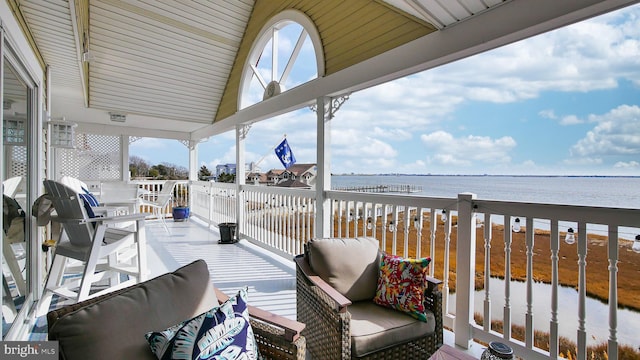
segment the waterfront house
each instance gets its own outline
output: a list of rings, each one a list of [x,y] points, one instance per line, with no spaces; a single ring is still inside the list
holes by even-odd
[[[587,333],[584,328],[586,280],[586,224],[594,222],[612,227],[632,226],[639,215],[637,210],[579,208],[483,201],[462,193],[458,199],[424,199],[408,196],[381,196],[331,191],[330,123],[339,120],[339,110],[351,93],[482,52],[636,3],[631,0],[589,0],[560,2],[552,0],[479,0],[457,1],[388,0],[380,1],[251,0],[227,2],[142,2],[99,0],[0,0],[3,109],[3,180],[23,175],[25,186],[17,196],[30,205],[43,193],[43,179],[59,180],[64,175],[78,177],[93,191],[104,181],[128,181],[128,145],[142,137],[176,139],[189,149],[189,182],[179,186],[188,186],[191,215],[204,221],[207,235],[216,232],[211,226],[233,221],[242,240],[282,257],[287,265],[312,237],[373,235],[385,249],[405,256],[410,235],[419,241],[444,232],[447,255],[450,242],[457,239],[455,280],[450,281],[449,258],[434,264],[443,275],[445,295],[455,283],[457,300],[454,308],[445,301],[445,321],[451,331],[445,342],[464,348],[477,348],[474,338],[485,342],[499,340],[510,344],[518,355],[529,359],[558,357],[558,303],[552,305],[550,350],[541,350],[533,345],[533,312],[528,312],[525,340],[512,339],[508,326],[502,334],[491,330],[488,320],[480,326],[473,321],[474,310],[490,315],[487,309],[474,309],[472,303],[475,268],[476,214],[495,214],[508,225],[515,216],[548,219],[551,237],[557,241],[565,230],[557,228],[561,219],[579,222],[578,254],[580,279],[578,303],[577,346],[579,357],[585,359]],[[236,164],[245,164],[245,141],[252,124],[310,105],[317,115],[315,190],[252,186],[246,183],[245,167],[237,167],[236,184],[218,184],[197,181],[199,141],[233,130],[236,136]],[[3,295],[3,340],[28,340],[38,323],[33,310],[41,295],[50,252],[41,251],[43,242],[54,237],[49,227],[38,227],[34,218],[27,215],[23,248],[13,256],[23,267],[9,274],[3,266],[3,278],[25,282],[13,299]],[[286,88],[279,77],[255,78],[254,67],[268,44],[277,44],[277,29],[287,24],[296,24],[314,48],[317,76]],[[149,232],[151,245],[159,257],[153,265],[169,272],[177,266],[177,259],[204,257],[208,248],[193,248],[193,243],[177,245],[178,233]],[[608,239],[610,310],[607,344],[610,359],[617,357],[617,233],[612,230]],[[248,276],[235,273],[235,281],[249,283],[268,275],[284,277],[279,266],[276,270]],[[238,245],[231,245],[215,259],[222,262],[242,258]],[[553,240],[547,252],[552,258],[551,272],[557,271],[559,244]],[[453,232],[450,215],[436,230],[436,213],[458,213]],[[503,255],[509,263],[511,235],[505,235]],[[264,302],[278,307],[268,291],[263,292]],[[243,96],[258,87],[262,93],[260,98]],[[490,249],[491,227],[486,226],[485,244]],[[268,173],[268,181],[276,183],[282,173]],[[143,185],[155,195],[161,183]],[[528,251],[533,251],[533,232],[528,233]],[[505,308],[504,322],[510,323],[510,309]],[[252,258],[251,266],[270,265]],[[296,61],[295,52],[280,64]],[[418,245],[418,255],[431,253]],[[174,262],[160,261],[170,253]],[[282,291],[293,299],[296,291]],[[526,284],[534,283],[529,271]],[[78,135],[87,142],[78,145]]]

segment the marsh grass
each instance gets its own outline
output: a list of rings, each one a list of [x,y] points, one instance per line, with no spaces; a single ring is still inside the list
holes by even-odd
[[[577,344],[564,337],[558,338],[560,357],[568,359],[577,359]],[[607,347],[607,343],[603,343],[593,346],[587,346],[587,360],[608,360]],[[640,352],[632,347],[625,345],[618,345],[618,360],[640,360]],[[547,351],[549,350],[549,334],[541,331],[534,331],[534,346]],[[524,342],[525,336],[525,326],[511,325],[511,334],[513,338]],[[491,323],[491,329],[502,334],[504,329],[502,321],[493,320]],[[482,325],[483,318],[481,314],[475,313],[474,318],[477,325]],[[481,343],[477,340],[474,341]]]

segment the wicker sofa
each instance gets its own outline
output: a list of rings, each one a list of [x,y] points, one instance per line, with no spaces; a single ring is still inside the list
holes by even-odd
[[[443,338],[442,315],[442,293],[437,289],[441,281],[428,277],[425,289],[426,322],[419,321],[402,312],[373,303],[379,274],[380,252],[377,240],[372,238],[350,238],[346,239],[316,239],[308,243],[304,254],[295,257],[297,280],[297,319],[307,325],[302,333],[305,337],[309,351],[314,359],[428,359],[442,344]]]
[[[209,310],[214,306],[227,300],[227,296],[212,286],[207,265],[203,260],[198,260],[175,271],[135,285],[75,304],[51,311],[47,315],[49,339],[59,341],[59,358],[69,360],[80,359],[84,360],[97,359],[156,359],[143,335],[147,332],[161,330]],[[294,359],[301,360],[305,358],[305,338],[299,334],[305,325],[250,306],[251,323],[262,359]]]

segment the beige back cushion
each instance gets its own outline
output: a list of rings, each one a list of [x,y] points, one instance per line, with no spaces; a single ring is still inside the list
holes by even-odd
[[[313,271],[343,295],[353,302],[364,300],[371,300],[375,295],[379,270],[380,254],[378,242],[375,238],[362,237],[358,238],[337,238],[315,239],[309,242],[308,251],[309,263]]]
[[[218,304],[206,264],[203,260],[198,260],[175,271],[136,285],[118,294],[61,316],[55,323],[49,325],[49,338],[59,341],[60,358],[69,360],[118,359],[156,359],[145,338],[145,333],[151,331],[160,331],[204,312]]]

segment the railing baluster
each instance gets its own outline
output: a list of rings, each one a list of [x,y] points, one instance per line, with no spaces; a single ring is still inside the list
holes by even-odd
[[[378,209],[381,205],[378,203],[374,203],[372,210],[372,237],[377,238],[377,232],[378,214]]]
[[[551,359],[557,359],[559,353],[558,312],[558,292],[559,278],[558,267],[559,255],[558,257],[559,249],[559,236],[558,221],[554,219],[551,223],[550,245],[551,249],[551,272],[552,276],[551,285],[551,312],[550,327],[549,350]]]
[[[510,225],[511,223],[511,216],[504,215],[504,234],[505,272],[505,281],[504,285],[505,297],[505,301],[503,319],[503,337],[507,340],[511,339],[511,306],[510,301],[511,293],[510,295],[511,273],[511,253],[512,233]]]
[[[403,251],[403,255],[405,258],[409,257],[409,232],[411,224],[410,219],[410,211],[408,207],[404,207],[404,234]]]
[[[618,266],[619,247],[618,227],[610,224],[608,226],[608,258],[609,264],[608,268],[609,272],[609,335],[607,349],[609,359],[618,359],[617,319],[618,296],[617,292],[618,284],[617,278]]]
[[[586,267],[587,245],[587,240],[586,223],[580,222],[578,225],[578,266],[579,270],[578,289],[578,330],[577,332],[578,360],[586,360],[586,352],[587,348],[586,339],[586,329],[585,325],[586,317]]]
[[[488,333],[491,329],[491,305],[490,290],[491,268],[491,240],[492,232],[491,213],[485,213],[484,232],[483,230],[484,238],[484,252],[485,256],[484,273],[484,291],[485,295],[484,302],[483,328]]]
[[[339,200],[341,201],[338,201],[338,205],[337,218],[338,218],[336,226],[338,227],[338,237],[342,237],[342,228],[343,208],[343,201]]]
[[[381,208],[382,209],[381,220],[381,229],[382,247],[383,250],[386,251],[386,246],[387,240],[386,242],[387,234],[386,230],[387,226],[387,205],[383,204]]]
[[[416,221],[414,225],[416,226],[416,258],[421,258],[422,256],[422,250],[421,250],[423,222],[423,210],[424,210],[421,206],[420,208],[416,208],[416,214],[415,219]],[[429,268],[433,268],[433,264],[432,266]]]
[[[527,308],[525,317],[526,321],[525,341],[525,346],[530,349],[533,347],[534,333],[533,298],[534,300],[533,289],[533,257],[534,237],[535,233],[534,226],[534,219],[531,217],[527,217],[526,222],[526,255],[527,259],[526,272],[526,298]]]
[[[394,227],[390,228],[392,233],[392,254],[397,255],[397,240],[398,220],[398,209],[396,205],[392,205],[392,216],[393,226]]]
[[[444,224],[444,239],[445,243],[444,256],[443,286],[443,308],[444,314],[449,314],[449,276],[450,250],[451,220],[452,216],[448,216]]]
[[[437,218],[436,209],[430,207],[430,214],[429,212],[430,222],[430,255],[433,261],[435,262],[436,256],[436,240],[437,222]],[[435,263],[430,268],[430,276],[433,277],[435,276]]]

